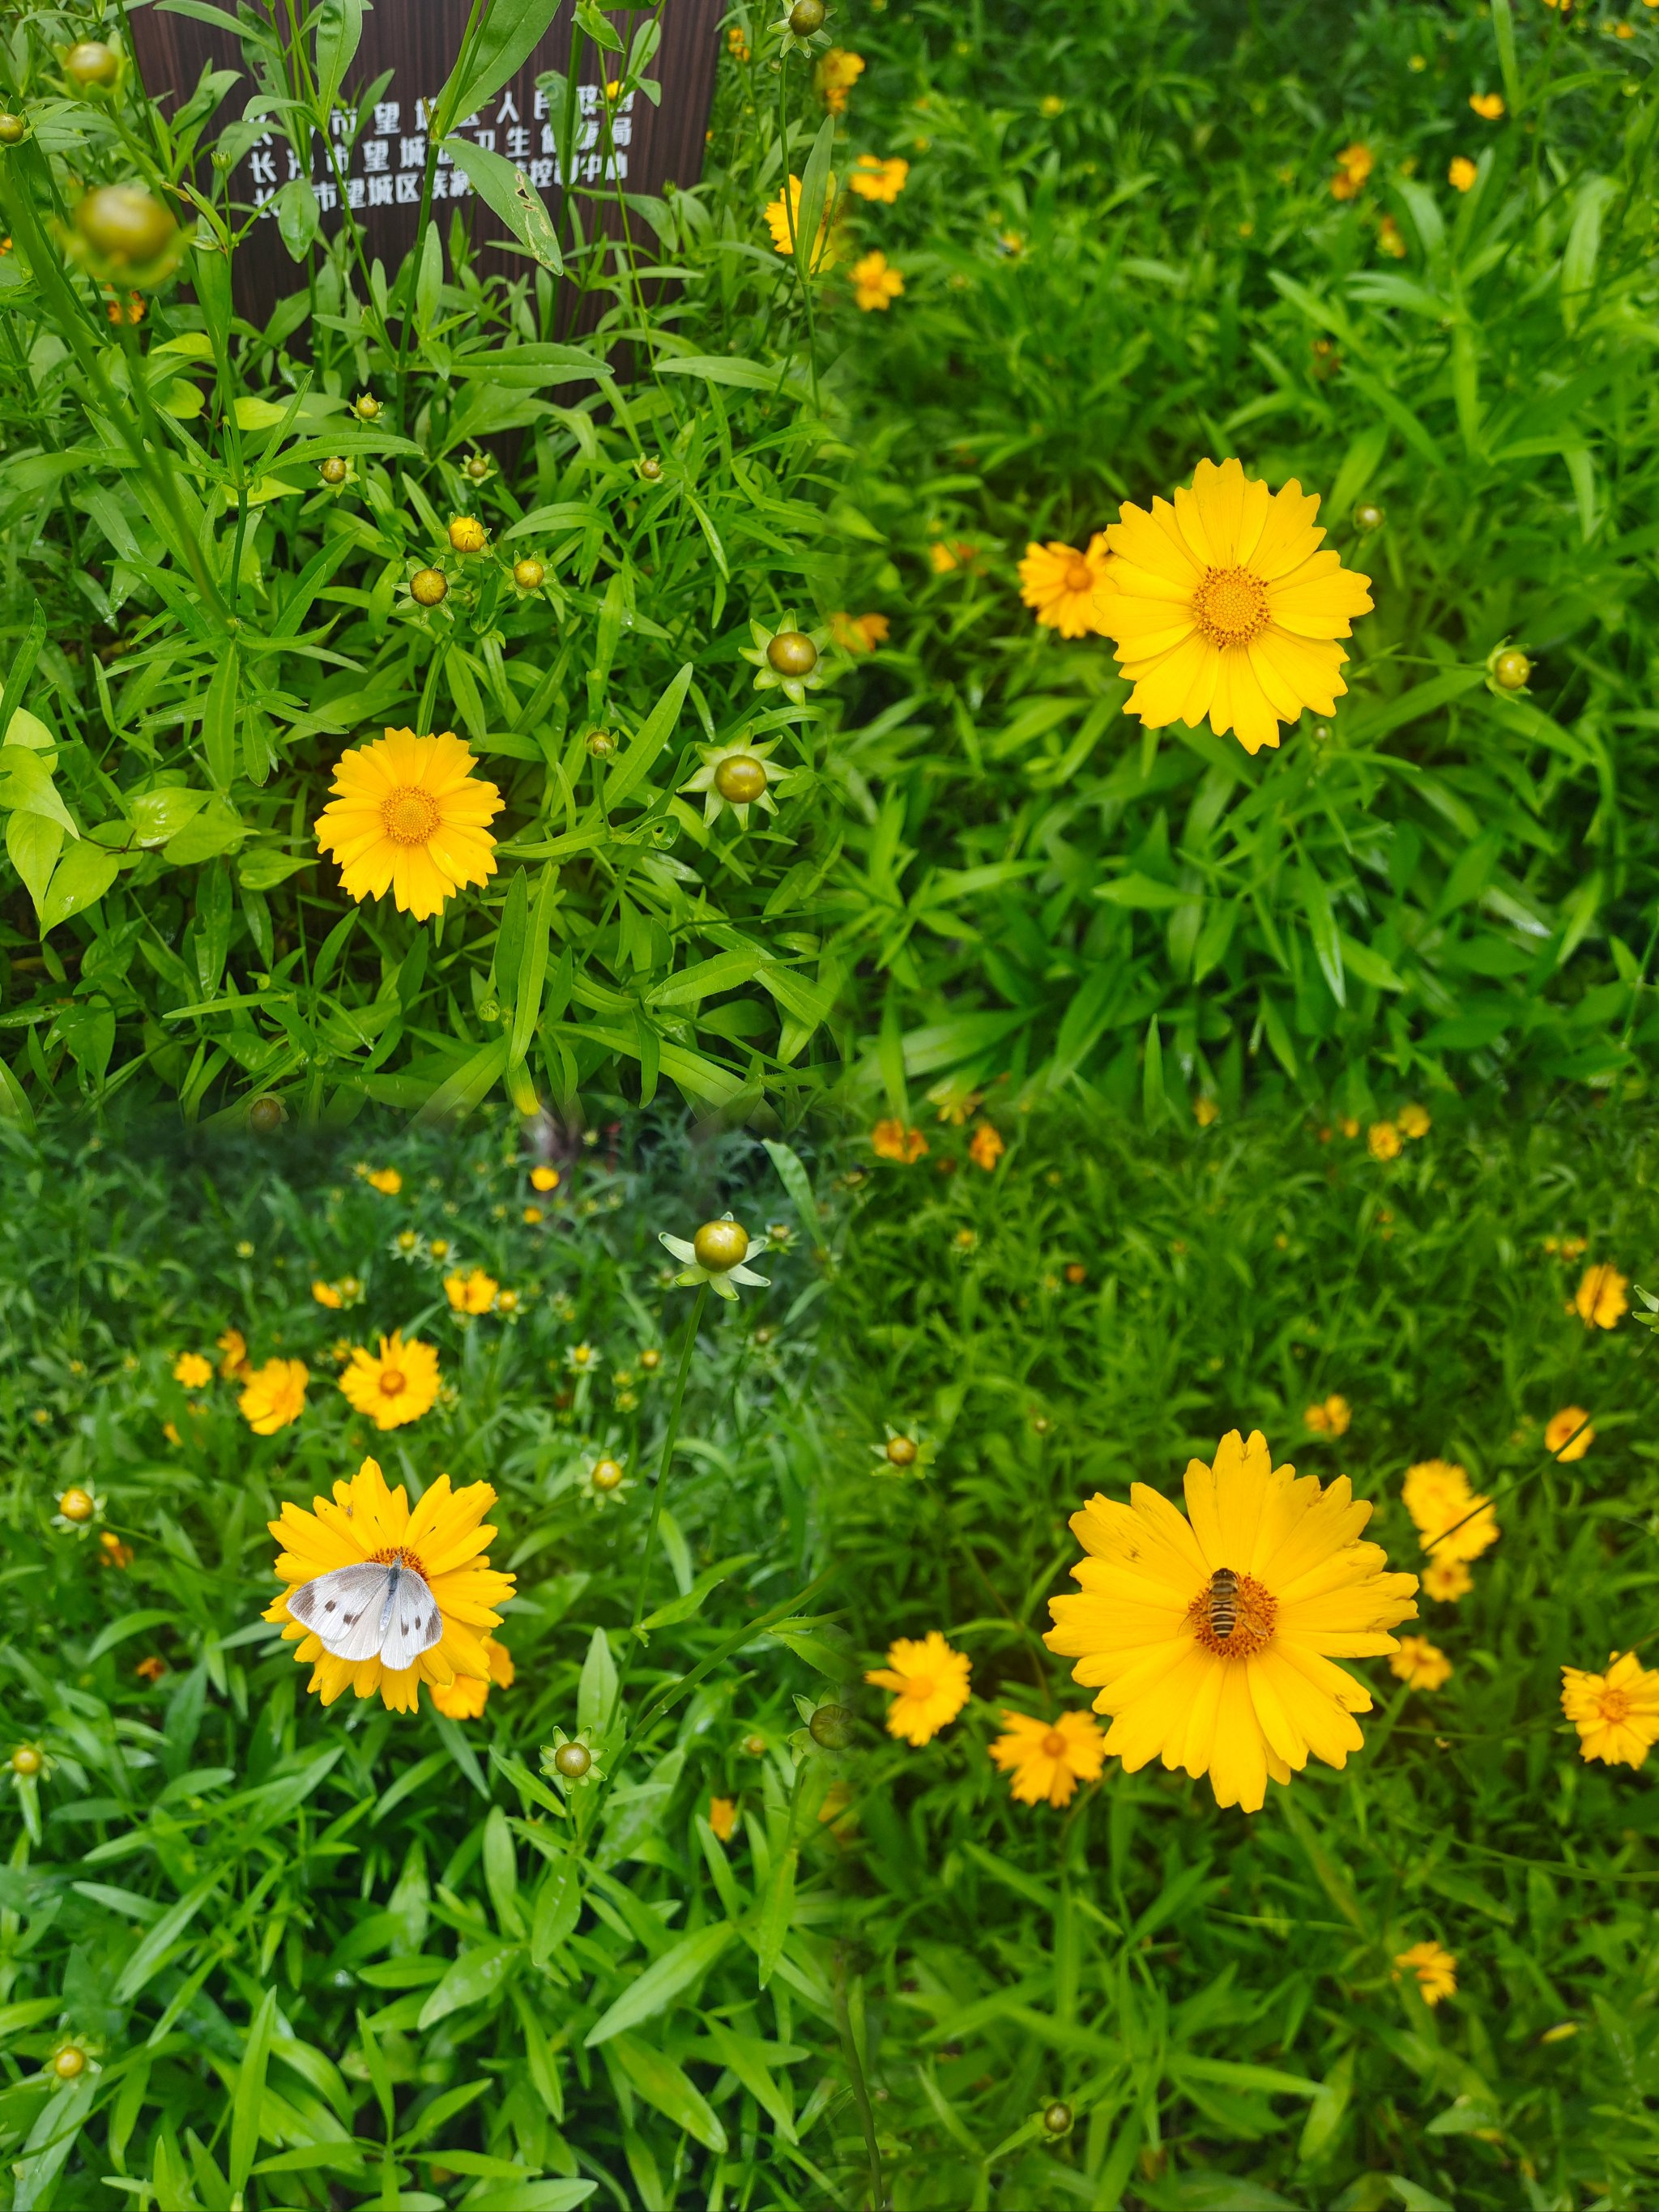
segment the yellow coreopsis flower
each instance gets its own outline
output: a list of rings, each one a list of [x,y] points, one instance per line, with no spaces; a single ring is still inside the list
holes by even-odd
[[[1464,1468],[1435,1458],[1409,1467],[1402,1487],[1402,1501],[1423,1540],[1424,1548],[1439,1559],[1471,1561],[1481,1555],[1501,1534],[1487,1498],[1473,1492]]]
[[[867,66],[863,57],[855,52],[833,46],[823,55],[817,65],[817,80],[830,112],[836,114],[845,112],[849,90]]]
[[[496,1607],[514,1592],[514,1577],[489,1568],[486,1554],[495,1528],[481,1525],[497,1493],[481,1481],[453,1492],[447,1474],[439,1475],[411,1511],[404,1486],[389,1491],[377,1462],[367,1458],[351,1481],[336,1480],[331,1501],[315,1496],[311,1512],[288,1503],[270,1530],[282,1547],[275,1571],[287,1587],[262,1617],[283,1625],[283,1639],[296,1644],[295,1659],[313,1668],[307,1688],[330,1705],[349,1686],[360,1699],[379,1693],[388,1710],[413,1712],[422,1680],[434,1690],[449,1688],[459,1675],[486,1683],[492,1672],[484,1639],[501,1623]],[[441,1636],[405,1668],[389,1668],[378,1656],[358,1661],[337,1656],[289,1608],[296,1588],[340,1568],[368,1565],[400,1566],[420,1576],[434,1599],[441,1623]]]
[[[1485,120],[1494,121],[1501,118],[1505,112],[1505,104],[1502,96],[1495,93],[1471,94],[1468,103],[1470,108]]]
[[[334,1310],[341,1309],[344,1302],[340,1291],[336,1285],[319,1279],[313,1281],[311,1287],[313,1300],[326,1310]]]
[[[399,1170],[391,1167],[368,1170],[364,1178],[370,1187],[382,1194],[395,1196],[401,1193],[403,1187],[403,1178]]]
[[[1371,1124],[1368,1132],[1367,1148],[1371,1157],[1380,1162],[1385,1163],[1398,1158],[1403,1148],[1401,1135],[1396,1125],[1391,1121],[1384,1121]]]
[[[382,1431],[414,1422],[429,1410],[440,1393],[439,1357],[434,1347],[416,1338],[404,1341],[396,1330],[390,1338],[381,1336],[379,1357],[361,1346],[352,1349],[351,1363],[339,1378],[339,1388],[356,1410],[368,1416]]]
[[[1337,1394],[1331,1394],[1322,1402],[1309,1407],[1304,1414],[1304,1426],[1317,1433],[1340,1437],[1348,1432],[1352,1419],[1352,1408],[1346,1398]]]
[[[1133,1772],[1158,1757],[1165,1768],[1210,1778],[1217,1804],[1260,1810],[1269,1778],[1284,1784],[1313,1756],[1340,1769],[1364,1741],[1353,1715],[1371,1709],[1370,1693],[1332,1660],[1395,1652],[1390,1629],[1414,1613],[1415,1576],[1387,1572],[1384,1552],[1359,1536],[1372,1511],[1341,1475],[1328,1486],[1272,1464],[1265,1438],[1232,1432],[1221,1439],[1212,1467],[1194,1459],[1185,1473],[1186,1516],[1150,1486],[1133,1485],[1127,1505],[1097,1494],[1070,1522],[1089,1557],[1072,1571],[1083,1591],[1052,1599],[1048,1648],[1075,1659],[1074,1679],[1099,1689],[1094,1709],[1114,1716],[1104,1748]]]
[[[969,1699],[971,1667],[969,1658],[949,1645],[943,1635],[935,1629],[921,1639],[896,1638],[888,1650],[888,1667],[867,1671],[865,1680],[896,1693],[885,1721],[889,1733],[918,1747],[925,1745],[944,1727],[952,1722]]]
[[[1340,149],[1336,156],[1338,167],[1330,185],[1332,195],[1340,200],[1353,198],[1361,190],[1375,166],[1375,156],[1370,149],[1358,142]]]
[[[787,183],[787,205],[782,192],[765,208],[765,217],[777,254],[793,258],[799,234],[799,220],[802,180],[792,173]],[[840,255],[840,235],[831,226],[830,216],[835,198],[835,179],[832,175],[828,181],[825,205],[811,252],[811,274],[822,274],[833,267]]]
[[[1005,1734],[992,1741],[988,1749],[994,1764],[1011,1774],[1011,1794],[1017,1802],[1031,1804],[1045,1801],[1058,1809],[1070,1802],[1079,1782],[1097,1780],[1105,1758],[1105,1736],[1090,1711],[1064,1712],[1051,1722],[1004,1710]]]
[[[216,1340],[216,1347],[222,1354],[219,1373],[223,1379],[245,1379],[251,1371],[246,1356],[247,1346],[242,1333],[232,1326]]]
[[[1413,1689],[1425,1692],[1437,1691],[1449,1679],[1453,1670],[1452,1662],[1441,1650],[1424,1637],[1408,1634],[1399,1638],[1399,1650],[1389,1659],[1390,1672]]]
[[[1612,1656],[1605,1675],[1563,1667],[1562,1709],[1579,1733],[1583,1759],[1641,1767],[1659,1734],[1659,1673],[1643,1668],[1633,1652]]]
[[[968,1157],[986,1173],[993,1172],[1007,1146],[1000,1133],[990,1122],[981,1121],[976,1126],[968,1147]]]
[[[900,157],[883,158],[871,153],[859,155],[848,179],[851,191],[864,200],[892,205],[906,185],[910,163]]]
[[[483,885],[496,870],[494,839],[488,826],[504,804],[496,786],[475,777],[476,761],[468,746],[451,732],[417,737],[412,730],[387,728],[383,738],[347,751],[337,766],[332,799],[315,823],[319,848],[337,859],[345,894],[357,901],[392,893],[396,907],[418,921],[434,916],[464,884]]]
[[[1626,1291],[1629,1279],[1608,1262],[1593,1264],[1586,1270],[1574,1299],[1576,1310],[1585,1326],[1611,1329],[1629,1309]]]
[[[708,1817],[709,1827],[716,1838],[723,1844],[729,1841],[736,1830],[738,1822],[738,1809],[736,1800],[711,1796]]]
[[[1404,258],[1407,252],[1407,241],[1394,215],[1385,213],[1381,219],[1378,228],[1378,249],[1392,258]]]
[[[1421,1105],[1413,1103],[1402,1107],[1395,1117],[1396,1124],[1401,1133],[1409,1139],[1417,1140],[1426,1135],[1431,1125],[1431,1116]]]
[[[451,1307],[458,1311],[475,1316],[489,1312],[496,1304],[500,1288],[499,1283],[480,1268],[476,1267],[465,1275],[456,1273],[445,1277],[443,1285]]]
[[[1279,744],[1279,724],[1296,720],[1309,706],[1327,715],[1347,687],[1338,672],[1348,656],[1335,641],[1351,635],[1352,621],[1371,609],[1368,576],[1344,568],[1337,553],[1318,550],[1325,532],[1313,522],[1319,501],[1292,479],[1276,495],[1231,460],[1200,463],[1191,489],[1177,489],[1173,504],[1155,499],[1150,514],[1128,502],[1106,533],[1117,589],[1105,601],[1103,627],[1114,641],[1120,668],[1135,684],[1126,708],[1153,728],[1179,720],[1194,728],[1207,719],[1217,735],[1233,732],[1249,753]]]
[[[213,1378],[213,1368],[210,1361],[202,1355],[192,1352],[187,1352],[180,1354],[175,1361],[173,1370],[173,1377],[189,1390],[204,1388]]]
[[[304,1409],[309,1370],[301,1360],[273,1358],[250,1376],[238,1401],[240,1412],[256,1434],[271,1436],[298,1419]]]
[[[1061,542],[1030,543],[1018,567],[1022,601],[1034,611],[1038,625],[1056,628],[1063,638],[1073,639],[1108,631],[1107,599],[1114,589],[1105,533],[1095,533],[1085,551]]]
[[[1401,1970],[1414,1974],[1425,2004],[1433,2007],[1443,1999],[1456,1995],[1455,1956],[1437,1944],[1431,1941],[1417,1943],[1395,1957],[1395,1979]]]
[[[902,295],[905,288],[902,272],[889,264],[884,252],[873,251],[860,258],[850,272],[857,306],[863,311],[887,311],[893,299]]]
[[[504,1689],[511,1686],[515,1679],[516,1668],[507,1647],[488,1633],[481,1639],[489,1666],[489,1680],[458,1674],[450,1686],[428,1685],[433,1705],[436,1711],[451,1719],[477,1719],[483,1712],[492,1686]]]
[[[1445,1559],[1437,1553],[1425,1567],[1420,1578],[1424,1595],[1435,1602],[1457,1602],[1473,1589],[1473,1577],[1467,1562],[1460,1559]]]
[[[896,1118],[883,1118],[875,1124],[871,1132],[872,1148],[878,1158],[908,1164],[927,1154],[929,1147],[924,1134],[916,1127],[907,1128],[902,1121]]]
[[[559,1187],[561,1177],[559,1170],[550,1165],[541,1164],[531,1169],[530,1178],[532,1188],[541,1193],[552,1192]]]
[[[1571,1405],[1556,1413],[1545,1425],[1545,1447],[1561,1462],[1574,1462],[1583,1456],[1595,1439],[1595,1431],[1584,1408]]]
[[[1449,166],[1448,180],[1459,193],[1466,193],[1472,189],[1477,179],[1478,173],[1476,162],[1463,155],[1456,155],[1452,158]]]
[[[860,656],[872,652],[887,641],[890,632],[890,617],[879,612],[871,612],[858,616],[843,611],[830,615],[830,627],[834,643],[850,654]]]

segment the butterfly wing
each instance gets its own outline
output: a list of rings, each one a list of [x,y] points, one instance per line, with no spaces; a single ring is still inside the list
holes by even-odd
[[[374,1657],[381,1650],[381,1622],[392,1574],[389,1566],[366,1562],[332,1570],[289,1591],[289,1614],[317,1634],[328,1653],[353,1662]]]
[[[379,1648],[382,1663],[391,1670],[410,1667],[418,1656],[440,1641],[443,1632],[441,1613],[430,1587],[418,1572],[405,1567],[399,1575],[389,1619]]]

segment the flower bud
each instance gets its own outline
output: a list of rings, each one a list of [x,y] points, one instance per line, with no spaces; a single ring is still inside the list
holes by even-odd
[[[120,69],[120,57],[114,48],[100,40],[82,40],[70,49],[64,59],[65,74],[75,86],[82,90],[106,88],[116,82]]]
[[[788,16],[789,29],[794,36],[804,39],[811,37],[823,27],[827,12],[823,0],[796,0]]]
[[[1532,665],[1527,656],[1518,650],[1511,648],[1499,653],[1492,662],[1492,676],[1497,684],[1504,690],[1517,691],[1526,689],[1532,670]]]
[[[1384,517],[1382,509],[1373,501],[1363,501],[1353,509],[1353,518],[1356,526],[1363,532],[1372,532],[1382,526]]]
[[[454,551],[464,555],[477,553],[483,550],[486,543],[486,532],[482,523],[476,517],[462,516],[453,519],[447,529],[448,542]]]
[[[572,1741],[560,1746],[553,1755],[553,1765],[559,1774],[568,1779],[577,1780],[586,1776],[592,1764],[592,1753],[586,1746],[579,1741]]]
[[[745,805],[758,800],[767,789],[768,779],[765,766],[759,759],[746,754],[735,754],[719,763],[714,779],[715,790],[731,805]]]
[[[381,404],[373,395],[366,392],[359,396],[354,404],[354,411],[359,419],[365,422],[373,422],[378,418],[381,411]]]
[[[33,1745],[21,1744],[13,1750],[9,1762],[12,1771],[20,1777],[29,1778],[40,1775],[44,1765],[44,1759],[40,1752]]]
[[[435,607],[447,596],[448,585],[441,571],[428,567],[416,572],[410,584],[410,593],[418,605],[426,607]]]
[[[918,1449],[916,1443],[906,1435],[896,1435],[889,1440],[885,1448],[885,1455],[890,1463],[896,1467],[905,1468],[914,1464],[917,1457]]]
[[[754,1757],[763,1757],[768,1748],[766,1738],[757,1733],[750,1733],[743,1739],[742,1747],[745,1753]]]
[[[544,563],[533,557],[526,557],[515,563],[513,573],[514,582],[522,590],[531,592],[539,589],[544,580],[545,572]]]
[[[624,1480],[623,1468],[615,1460],[606,1457],[599,1460],[593,1468],[591,1479],[593,1488],[601,1492],[609,1492],[617,1489]]]
[[[1042,2114],[1042,2124],[1046,2132],[1052,2136],[1060,2136],[1068,2132],[1073,2124],[1073,2115],[1070,2106],[1062,2101],[1055,2100],[1046,2107]]]
[[[819,657],[818,650],[809,636],[799,630],[778,632],[770,641],[767,648],[767,659],[773,670],[781,676],[802,678],[811,675],[817,666]]]
[[[348,462],[342,457],[336,456],[325,459],[319,465],[319,474],[324,483],[331,487],[337,486],[344,483],[348,474]]]
[[[852,1741],[854,1716],[847,1707],[835,1703],[820,1705],[813,1713],[808,1725],[808,1731],[814,1742],[823,1748],[838,1750],[846,1748]]]
[[[0,144],[13,145],[20,143],[26,135],[27,123],[22,116],[9,112],[0,112]]]
[[[266,1095],[255,1099],[248,1109],[249,1128],[257,1135],[271,1135],[283,1126],[288,1118],[286,1109],[280,1099],[273,1096]]]
[[[74,1522],[84,1522],[90,1520],[96,1510],[94,1498],[85,1490],[78,1486],[70,1486],[58,1498],[58,1511],[65,1520]]]
[[[742,1263],[750,1248],[747,1231],[733,1220],[718,1220],[704,1224],[696,1232],[692,1243],[697,1263],[711,1273],[724,1273]]]
[[[179,228],[172,211],[144,187],[131,184],[104,186],[84,196],[74,210],[75,228],[88,246],[106,261],[130,266],[151,263],[165,253],[175,237]]]
[[[645,481],[653,483],[659,481],[663,474],[662,463],[655,455],[647,455],[640,459],[635,465],[638,475]]]

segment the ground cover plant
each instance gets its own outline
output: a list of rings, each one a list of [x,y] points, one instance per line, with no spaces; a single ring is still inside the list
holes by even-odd
[[[1652,2197],[1654,1796],[1646,1752],[1652,1733],[1655,1347],[1635,1323],[1651,1282],[1656,1133],[1650,1118],[1565,1106],[1515,1127],[1405,1098],[1370,1131],[1264,1115],[1153,1144],[1120,1121],[1031,1118],[881,1131],[846,1237],[836,1324],[852,1393],[837,1440],[836,1548],[872,1680],[849,1869],[868,1996],[864,2033],[890,2203],[896,2206],[1406,2209],[1637,2206]],[[1042,1640],[1081,1553],[1079,1508],[1142,1484],[1179,1504],[1188,1462],[1223,1462],[1228,1431],[1263,1432],[1273,1461],[1370,1502],[1389,1574],[1424,1577],[1419,1615],[1339,1662],[1375,1700],[1340,1771],[1323,1747],[1252,1813],[1229,1805],[1222,1731],[1204,1779],[1105,1749],[1071,1658]],[[1648,1711],[1622,1745],[1601,1730],[1608,1654],[1636,1651]],[[1136,1601],[1113,1583],[1111,1630],[1133,1644]]]
[[[857,153],[908,167],[879,240],[902,283],[854,356],[862,409],[848,501],[868,527],[846,590],[891,623],[862,683],[852,754],[878,803],[850,831],[835,886],[844,940],[884,979],[912,1076],[961,1091],[1001,1071],[1061,1087],[1079,1076],[1120,1101],[1237,1097],[1271,1069],[1366,1119],[1390,1079],[1429,1085],[1531,1073],[1606,1080],[1644,1054],[1655,892],[1651,776],[1655,13],[1640,4],[1106,5],[1083,11],[1041,0],[1024,7],[872,4],[852,33],[866,64],[849,100]],[[1103,572],[1129,549],[1113,526],[1231,454],[1275,490],[1295,480],[1375,604],[1341,639],[1346,694],[1296,693],[1269,749],[1247,750],[1222,713],[1134,712]]]
[[[526,1147],[513,1119],[489,1120],[467,1143],[404,1136],[369,1149],[111,1151],[84,1137],[9,1146],[3,1169],[3,1643],[5,1862],[0,1875],[0,2151],[15,2207],[496,2207],[821,2204],[840,2200],[833,1882],[842,1761],[820,1518],[812,1492],[816,1212],[801,1213],[760,1147],[612,1129],[592,1146]],[[283,1638],[277,1558],[353,1527],[326,1499],[379,1512],[371,1458],[428,1519],[424,1568],[442,1605],[465,1607],[470,1528],[483,1512],[495,1616],[488,1679],[343,1684]],[[733,1202],[774,1239],[740,1304],[686,1286],[658,1240]],[[665,1492],[652,1486],[665,1430],[681,1436]]]

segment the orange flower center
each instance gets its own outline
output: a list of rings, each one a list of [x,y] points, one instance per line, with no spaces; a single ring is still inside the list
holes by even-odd
[[[1067,1747],[1066,1740],[1062,1732],[1057,1729],[1051,1729],[1042,1737],[1040,1748],[1044,1755],[1052,1759],[1060,1759],[1065,1756]]]
[[[1064,583],[1068,591],[1079,592],[1092,589],[1095,580],[1093,571],[1087,561],[1080,556],[1074,556],[1068,563],[1065,570]]]
[[[1186,1618],[1201,1647],[1224,1658],[1245,1658],[1264,1648],[1272,1638],[1277,1616],[1277,1601],[1263,1585],[1246,1574],[1234,1574],[1232,1589],[1217,1588],[1218,1577],[1213,1576],[1197,1591]]]
[[[441,810],[431,793],[416,787],[399,787],[388,794],[381,806],[382,823],[387,836],[396,843],[411,846],[427,843],[441,823]]]
[[[1207,641],[1218,647],[1244,646],[1261,634],[1271,620],[1267,586],[1245,568],[1207,568],[1193,599],[1193,611],[1198,628]]]
[[[396,1565],[420,1575],[423,1580],[430,1582],[419,1555],[404,1547],[392,1547],[380,1549],[372,1555],[372,1564],[388,1565]]]
[[[383,1370],[380,1378],[379,1387],[381,1394],[389,1398],[400,1395],[406,1389],[406,1380],[402,1372],[394,1369],[387,1369]]]
[[[926,1675],[917,1675],[908,1678],[902,1692],[903,1696],[920,1701],[926,1701],[933,1696],[936,1686],[933,1677]]]
[[[1595,1702],[1597,1709],[1603,1721],[1610,1726],[1622,1726],[1628,1719],[1631,1710],[1631,1702],[1628,1693],[1622,1689],[1608,1687],[1598,1693]]]

